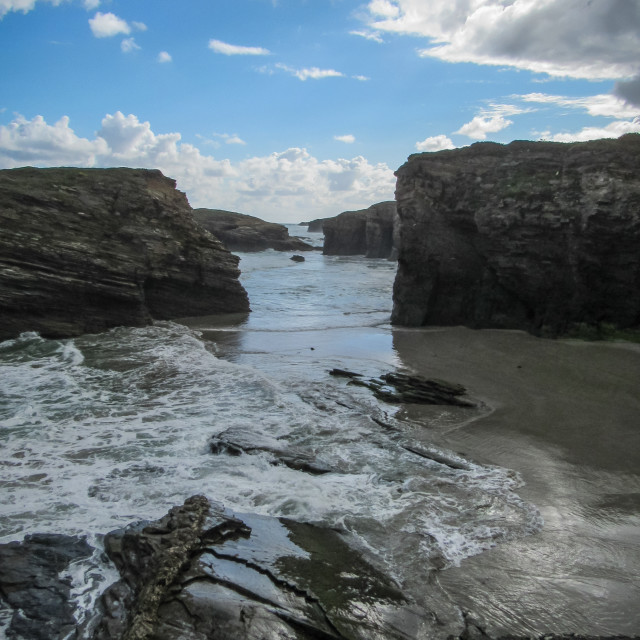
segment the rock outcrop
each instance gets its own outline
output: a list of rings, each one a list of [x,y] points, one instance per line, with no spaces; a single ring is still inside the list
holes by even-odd
[[[249,215],[221,210],[200,208],[194,210],[194,216],[199,223],[222,242],[231,251],[253,252],[262,251],[270,248],[280,251],[302,251],[313,250],[312,246],[298,238],[289,236],[288,230],[284,225],[267,222]]]
[[[630,134],[617,139],[581,143],[515,142],[505,146],[493,143],[479,143],[463,149],[413,155],[397,172],[396,194],[400,224],[399,266],[394,288],[393,323],[404,325],[456,325],[524,329],[533,333],[552,336],[562,334],[576,324],[595,325],[609,323],[621,328],[638,327],[640,321],[640,134]]]
[[[248,298],[239,281],[238,259],[194,221],[186,196],[175,188],[175,182],[155,170],[123,169],[22,168],[0,171],[0,339],[11,338],[25,331],[36,331],[47,337],[65,337],[104,330],[117,325],[143,326],[153,320],[248,310]]]
[[[123,577],[102,596],[102,619],[92,636],[96,640],[159,638],[166,640],[198,640],[214,637],[218,640],[237,640],[243,638],[310,640],[320,638],[339,640],[409,640],[416,637],[430,614],[408,601],[393,582],[378,571],[353,550],[336,531],[283,519],[243,514],[241,520],[230,515],[201,496],[194,496],[156,522],[144,522],[108,534],[105,539],[105,549]]]
[[[380,258],[395,259],[395,252],[396,206],[396,202],[384,202],[373,205],[366,210],[346,211],[335,217],[322,220],[322,228],[325,238],[323,253],[327,255],[362,255],[372,258]]]

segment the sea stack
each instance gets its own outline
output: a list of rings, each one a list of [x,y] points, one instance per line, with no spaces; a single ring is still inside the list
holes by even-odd
[[[175,181],[156,170],[128,169],[23,168],[0,171],[0,283],[0,339],[12,338],[26,331],[35,331],[46,337],[66,337],[104,330],[118,325],[141,326],[157,320],[249,310],[247,294],[239,282],[238,258],[230,253],[220,242],[196,223],[185,194],[177,190]]]
[[[579,143],[513,142],[508,145],[481,142],[462,149],[412,155],[397,172],[396,197],[400,222],[399,266],[394,288],[393,323],[401,325],[464,325],[472,327],[520,328],[536,334],[557,336],[577,325],[611,324],[619,328],[639,327],[640,323],[640,134],[629,134],[618,138]]]

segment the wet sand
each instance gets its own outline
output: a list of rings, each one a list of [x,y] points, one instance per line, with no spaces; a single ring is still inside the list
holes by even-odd
[[[489,551],[461,562],[461,566],[438,573],[439,586],[465,610],[474,612],[493,638],[506,634],[536,636],[547,633],[597,635],[640,635],[640,346],[628,343],[593,343],[543,340],[518,332],[449,329],[393,330],[393,346],[401,363],[410,370],[466,385],[471,395],[486,405],[481,418],[477,413],[410,406],[400,412],[413,436],[460,453],[475,461],[516,469],[525,483],[518,494],[538,507],[546,523],[539,533],[516,541],[504,542]]]

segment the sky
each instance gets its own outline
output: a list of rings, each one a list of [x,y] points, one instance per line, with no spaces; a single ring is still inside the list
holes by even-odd
[[[411,154],[463,147],[483,140],[504,143],[517,139],[571,142],[640,132],[640,0],[0,0],[0,169],[23,166],[132,167],[159,168],[186,193],[192,206],[227,209],[278,222],[298,222],[363,208],[394,197],[395,171]]]

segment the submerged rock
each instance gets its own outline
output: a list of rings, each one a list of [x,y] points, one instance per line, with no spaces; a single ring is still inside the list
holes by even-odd
[[[142,326],[156,319],[249,311],[247,294],[239,282],[238,259],[194,222],[186,196],[175,188],[175,181],[154,170],[124,169],[23,168],[0,171],[0,340],[14,337],[25,331],[36,331],[47,337],[65,337],[100,331],[119,325]]]
[[[105,538],[105,547],[123,578],[108,590],[102,598],[103,618],[94,635],[95,640],[158,638],[165,640],[237,640],[244,638],[307,640],[315,639],[394,640],[417,638],[429,614],[407,600],[392,580],[381,574],[352,548],[338,532],[288,520],[252,515],[232,516],[200,496],[194,496],[156,522],[142,523],[113,532]]]
[[[29,640],[62,640],[74,632],[76,621],[73,615],[75,609],[70,602],[71,588],[71,579],[62,573],[75,561],[92,556],[93,549],[83,538],[53,534],[35,534],[26,536],[23,542],[12,542],[0,545],[0,609],[8,609],[12,611],[6,634],[9,639],[18,638]]]
[[[194,210],[194,217],[201,225],[221,241],[229,250],[247,252],[263,251],[270,248],[279,251],[304,251],[313,250],[312,246],[298,238],[289,236],[287,228],[283,225],[264,221],[256,217],[244,214],[214,209],[199,208]]]
[[[397,172],[396,196],[400,221],[399,268],[395,283],[392,323],[404,325],[464,325],[474,327],[517,328],[544,335],[563,334],[575,324],[597,325],[606,322],[622,328],[640,327],[640,134],[628,134],[618,139],[566,144],[545,142],[514,142],[505,146],[493,143],[479,143],[460,149],[413,155]]]
[[[327,255],[362,255],[372,258],[380,258],[395,259],[396,223],[396,202],[382,202],[363,210],[344,212],[337,216],[320,221],[325,238],[323,253]]]

